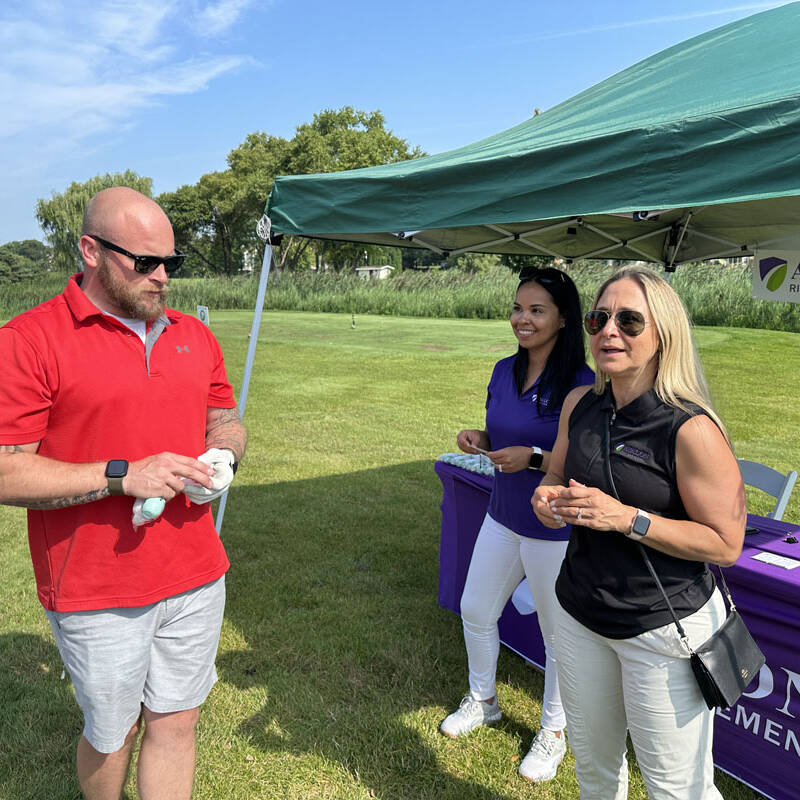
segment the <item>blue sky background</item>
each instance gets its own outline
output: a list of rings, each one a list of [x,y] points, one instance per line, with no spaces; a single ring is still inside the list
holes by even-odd
[[[392,131],[431,154],[453,149],[510,127],[531,116],[535,107],[543,111],[655,52],[723,24],[784,3],[725,0],[653,0],[647,3],[611,0],[561,0],[559,4],[537,0],[407,0],[403,3],[357,0],[3,0],[0,15],[0,241],[43,237],[35,219],[35,200],[101,173],[131,170],[153,178],[156,193],[197,181],[203,173],[226,168],[225,156],[255,130],[291,139],[297,125],[310,121],[316,111],[350,105],[365,110],[380,109]],[[742,53],[742,58],[758,58],[758,53]]]

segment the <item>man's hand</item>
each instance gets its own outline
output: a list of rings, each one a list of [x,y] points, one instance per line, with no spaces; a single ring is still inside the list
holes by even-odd
[[[214,469],[197,459],[168,452],[164,452],[130,463],[127,475],[122,480],[123,489],[126,495],[143,498],[162,497],[168,501],[184,490],[184,478],[208,488],[212,487],[211,476]]]

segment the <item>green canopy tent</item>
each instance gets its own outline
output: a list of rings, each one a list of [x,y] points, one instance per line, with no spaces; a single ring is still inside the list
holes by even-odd
[[[258,232],[267,241],[239,403],[240,413],[244,412],[272,254],[271,233],[426,248],[449,255],[472,251],[577,258],[638,259],[662,263],[670,270],[680,262],[753,253],[757,246],[787,249],[800,246],[800,47],[800,2],[796,2],[731,23],[656,54],[522,124],[474,144],[442,154],[389,165],[337,173],[280,177],[275,182]],[[216,523],[221,527],[225,506],[223,498]]]
[[[274,232],[377,244],[427,247],[450,255],[470,251],[590,258],[639,259],[673,266],[687,261],[752,253],[757,244],[788,247],[799,239],[800,199],[800,3],[793,3],[723,26],[654,55],[518,126],[460,149],[415,160],[344,172],[276,178],[266,209]]]

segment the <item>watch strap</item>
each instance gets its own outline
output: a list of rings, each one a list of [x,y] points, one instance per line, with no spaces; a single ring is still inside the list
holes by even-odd
[[[107,477],[107,486],[109,491],[109,495],[114,496],[123,496],[125,493],[122,485],[123,477]]]

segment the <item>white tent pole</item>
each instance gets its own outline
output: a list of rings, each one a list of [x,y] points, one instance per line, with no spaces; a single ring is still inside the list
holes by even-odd
[[[268,217],[264,216],[259,222],[257,229],[260,237],[265,240],[265,246],[257,297],[252,321],[247,354],[238,405],[238,411],[240,418],[244,418],[245,409],[254,360],[263,307],[273,250],[270,240],[271,223]],[[217,532],[221,534],[228,493],[227,491],[221,496],[215,524]]]

